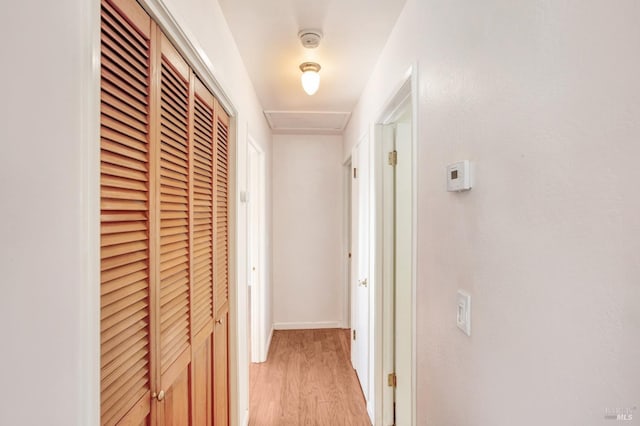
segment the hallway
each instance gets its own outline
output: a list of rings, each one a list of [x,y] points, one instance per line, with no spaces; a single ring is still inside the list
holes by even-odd
[[[260,364],[250,364],[250,426],[323,425],[370,425],[360,388],[349,358],[349,335],[347,330],[339,329],[316,329],[314,330],[282,330],[274,332],[269,355],[267,362]]]
[[[84,426],[126,424],[206,426],[288,425],[481,426],[600,425],[640,418],[640,198],[634,185],[640,181],[640,0],[553,1],[323,0],[61,0],[53,2],[1,2],[2,57],[0,147],[2,218],[0,225],[0,329],[1,425]],[[411,126],[396,126],[394,122],[405,103],[410,106]],[[312,97],[302,84],[315,63],[316,92]],[[392,251],[405,224],[407,255]],[[412,149],[402,151],[391,137],[410,136]],[[410,220],[394,214],[401,199],[411,208]],[[36,401],[33,393],[43,382],[55,388]],[[351,346],[345,328],[355,329],[358,345]],[[411,285],[390,286],[401,273]],[[386,192],[407,175],[413,182]],[[411,380],[402,380],[401,368],[412,368]],[[402,341],[413,343],[409,351],[396,350]]]

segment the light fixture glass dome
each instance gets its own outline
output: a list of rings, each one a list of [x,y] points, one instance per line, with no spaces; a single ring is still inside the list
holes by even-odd
[[[300,68],[303,73],[301,77],[301,80],[304,91],[309,95],[315,94],[319,88],[320,80],[319,71],[321,67],[318,63],[307,62],[300,65]]]

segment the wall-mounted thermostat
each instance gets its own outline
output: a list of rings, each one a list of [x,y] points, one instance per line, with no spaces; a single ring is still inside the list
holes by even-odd
[[[466,160],[454,163],[447,166],[447,191],[453,192],[466,191],[472,189],[471,168],[469,160]]]

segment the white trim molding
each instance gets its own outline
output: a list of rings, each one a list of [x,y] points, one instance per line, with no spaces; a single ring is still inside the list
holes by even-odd
[[[81,2],[84,25],[82,29],[82,40],[87,40],[82,54],[84,67],[81,82],[83,95],[80,122],[82,139],[87,142],[82,145],[81,159],[82,189],[81,197],[83,222],[82,237],[83,254],[82,271],[84,281],[87,285],[82,286],[80,297],[80,317],[78,323],[78,331],[81,343],[80,347],[81,379],[78,384],[78,395],[85,395],[85,403],[78,407],[78,424],[99,424],[100,420],[100,110],[101,34],[100,25],[101,7],[98,1]]]
[[[138,0],[141,5],[160,26],[166,35],[201,79],[204,84],[209,88],[230,116],[236,116],[237,112],[232,102],[217,80],[213,73],[213,66],[194,36],[181,27],[162,0]]]
[[[270,349],[270,347],[275,329],[273,325],[272,324],[270,331],[265,347],[265,355],[264,360],[266,361],[268,360],[268,356]]]
[[[411,242],[411,291],[412,295],[411,312],[411,414],[411,426],[416,424],[416,387],[416,298],[417,242],[415,236],[417,232],[417,194],[418,122],[418,64],[414,63],[404,74],[390,92],[389,96],[372,124],[374,131],[374,143],[375,205],[378,212],[384,212],[382,192],[383,188],[383,168],[387,158],[382,153],[384,136],[383,125],[388,124],[395,119],[399,111],[409,100],[412,118],[411,130],[412,172],[412,192],[411,196],[412,212],[412,233],[414,237]],[[388,372],[393,364],[393,351],[394,339],[389,340],[389,333],[384,331],[393,330],[394,325],[393,307],[385,297],[391,296],[385,289],[388,279],[384,266],[386,259],[383,244],[385,228],[383,213],[375,218],[375,265],[374,272],[377,282],[381,283],[375,293],[375,313],[376,317],[374,345],[375,357],[375,424],[383,424],[384,419],[390,419],[389,408],[394,404],[388,400],[394,397],[388,393],[385,381]]]
[[[337,328],[341,328],[341,321],[325,321],[323,322],[286,322],[274,323],[273,328],[276,330],[284,330],[307,329],[320,329]]]

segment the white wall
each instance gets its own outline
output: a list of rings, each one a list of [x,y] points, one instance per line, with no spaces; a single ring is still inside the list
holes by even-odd
[[[0,10],[0,53],[4,64],[0,70],[0,269],[0,425],[85,425],[98,423],[99,355],[98,317],[99,273],[97,260],[99,228],[88,223],[89,214],[98,219],[97,188],[99,172],[87,173],[88,168],[95,167],[98,153],[97,122],[98,102],[88,104],[91,94],[91,49],[99,39],[92,34],[91,26],[97,31],[98,8],[81,0],[64,0],[57,2],[24,3],[1,2]],[[84,308],[94,302],[94,309]]]
[[[361,134],[371,125],[409,66],[419,64],[418,156],[417,425],[482,425],[605,424],[604,408],[640,406],[640,284],[640,198],[638,194],[640,146],[640,25],[640,3],[634,0],[557,2],[552,0],[520,2],[493,0],[482,2],[408,0],[346,131],[343,159]],[[476,186],[470,193],[456,194],[445,192],[445,164],[465,158],[476,162]],[[472,294],[472,337],[467,337],[455,327],[455,293],[461,287]]]
[[[0,391],[0,424],[90,425],[99,423],[99,201],[98,74],[95,66],[99,45],[99,1],[62,0],[38,5],[4,2],[0,7],[0,53],[7,64],[0,70],[2,95],[0,103],[0,195],[2,202],[0,228],[0,291],[0,376],[4,385]],[[213,74],[237,111],[238,149],[238,190],[246,190],[246,146],[248,132],[261,147],[270,165],[271,135],[255,93],[217,2],[198,0],[165,0],[165,4],[210,64]],[[237,335],[231,336],[239,341],[246,337],[246,273],[244,222],[246,218],[245,206],[241,205],[237,213],[238,251]],[[239,389],[233,389],[232,419],[243,423],[248,407],[248,351],[245,344],[231,373],[239,376]],[[270,197],[270,169],[267,165],[267,201]],[[267,245],[272,240],[268,230]]]
[[[273,135],[273,295],[274,322],[276,328],[308,328],[341,327],[344,323],[344,275],[342,257],[343,236],[342,232],[343,212],[343,172],[341,156],[342,140],[341,136],[300,135]]]

